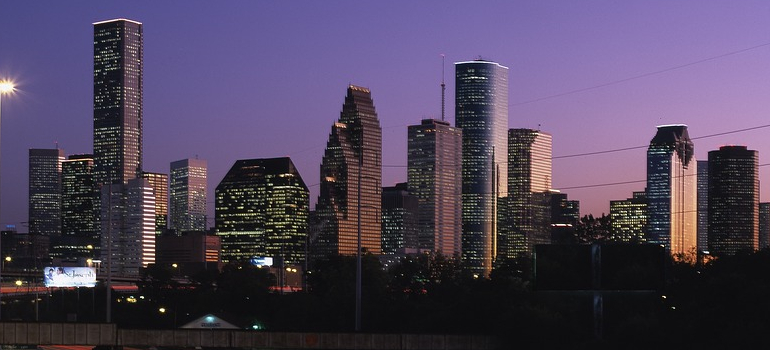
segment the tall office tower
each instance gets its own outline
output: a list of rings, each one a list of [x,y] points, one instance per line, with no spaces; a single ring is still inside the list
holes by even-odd
[[[207,175],[207,164],[206,160],[194,159],[185,159],[170,163],[170,192],[171,214],[171,228],[175,230],[178,235],[185,231],[206,231]]]
[[[508,196],[501,200],[499,215],[500,224],[498,230],[497,259],[508,259],[529,256],[534,253],[534,246],[538,244],[551,244],[550,211],[551,207],[550,198],[552,171],[552,136],[539,130],[527,129],[510,129],[508,133],[508,142],[507,161],[508,175],[507,180]]]
[[[107,268],[114,274],[125,276],[137,276],[143,267],[155,262],[155,204],[154,191],[147,179],[141,178],[130,179],[127,185],[118,184],[102,186],[101,191],[101,207],[106,209],[101,211],[102,222],[101,247],[102,260],[109,261]]]
[[[423,119],[420,125],[412,125],[408,127],[408,167],[407,172],[409,192],[418,198],[419,234],[419,249],[439,252],[447,256],[460,256],[462,245],[461,241],[462,207],[462,130],[450,126],[448,122],[432,119]]]
[[[714,256],[733,255],[741,251],[753,251],[759,249],[759,197],[758,152],[754,150],[748,150],[746,146],[724,146],[708,153],[709,179],[709,241],[709,253]]]
[[[508,95],[508,68],[497,63],[480,60],[455,63],[456,76],[455,93],[455,113],[456,127],[462,129],[462,206],[462,260],[471,272],[477,275],[486,276],[491,272],[492,264],[496,251],[498,198],[507,197],[507,165]]]
[[[95,180],[98,186],[111,183],[118,184],[127,184],[128,180],[141,177],[142,167],[143,46],[142,23],[124,19],[116,19],[94,23],[94,127],[93,134],[94,170]]]
[[[561,193],[556,190],[551,190],[551,240],[553,244],[572,244],[577,243],[575,236],[575,226],[580,219],[580,208],[578,200],[569,200],[566,193]]]
[[[382,191],[382,254],[397,254],[416,253],[418,246],[418,201],[417,197],[409,193],[407,187],[407,183],[400,183],[392,187],[384,187]]]
[[[308,220],[309,191],[290,158],[280,158],[237,160],[216,188],[215,221],[216,233],[221,239],[221,258],[223,263],[248,261],[256,257],[272,257],[290,264],[297,264],[305,260]]]
[[[633,192],[632,198],[624,200],[616,200],[610,201],[611,240],[615,242],[636,243],[642,243],[646,241],[647,215],[646,191]]]
[[[770,248],[770,203],[764,202],[759,204],[759,249],[765,249]]]
[[[651,139],[647,154],[647,185],[648,215],[648,242],[663,245],[671,255],[678,258],[690,257],[695,252],[697,239],[697,211],[696,160],[694,154],[694,146],[688,134],[686,125],[677,124],[658,126],[656,135]]]
[[[320,191],[316,207],[316,214],[321,226],[319,234],[313,241],[313,254],[319,257],[325,257],[331,254],[356,255],[359,233],[362,250],[377,255],[381,253],[381,174],[382,134],[370,90],[366,88],[349,85],[339,120],[332,126],[320,169]]]
[[[142,177],[148,181],[153,190],[153,194],[155,198],[155,226],[156,236],[159,236],[165,233],[168,227],[168,202],[169,182],[168,175],[163,173],[147,172],[143,172]]]
[[[94,259],[98,257],[99,237],[95,219],[98,215],[97,211],[99,196],[93,179],[93,157],[89,154],[81,154],[77,155],[70,155],[67,160],[63,161],[62,166],[62,249],[57,249],[54,244],[54,254],[66,261],[76,261],[80,259]]]
[[[708,250],[708,160],[697,161],[697,233],[697,245],[698,255]]]
[[[29,201],[28,216],[29,231],[30,235],[61,236],[61,201],[62,163],[64,159],[64,151],[60,149],[29,149]]]

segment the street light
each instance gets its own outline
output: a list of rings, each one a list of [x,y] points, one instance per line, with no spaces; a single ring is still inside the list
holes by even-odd
[[[15,87],[14,83],[8,80],[0,80],[0,121],[2,120],[1,116],[2,104],[2,96],[6,94],[11,94],[15,91]],[[2,283],[2,269],[0,266],[0,287]],[[1,313],[0,314],[0,321],[2,320]],[[0,301],[0,311],[2,304]],[[1,289],[0,291],[0,297],[2,294]]]

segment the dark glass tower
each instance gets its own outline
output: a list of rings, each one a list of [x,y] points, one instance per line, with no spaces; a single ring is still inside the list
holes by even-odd
[[[759,249],[763,249],[770,248],[770,203],[766,202],[759,203]]]
[[[696,257],[691,255],[695,253],[697,238],[697,181],[696,160],[694,154],[694,146],[689,136],[686,125],[658,125],[656,134],[650,142],[647,153],[647,183],[648,219],[648,242],[662,245],[675,257]]]
[[[207,164],[206,160],[198,159],[185,159],[170,163],[170,190],[171,228],[175,230],[178,235],[185,231],[205,231],[207,218],[206,214],[207,194]]]
[[[376,255],[381,253],[381,168],[382,140],[381,129],[369,89],[352,85],[347,88],[347,93],[338,122],[333,125],[323,157],[320,172],[320,191],[316,209],[316,214],[319,227],[318,236],[313,238],[313,248],[315,256],[324,257],[333,254],[356,255],[359,229],[360,225],[361,243],[362,249]]]
[[[759,249],[759,196],[758,151],[748,150],[746,146],[723,146],[718,150],[710,151],[708,155],[709,177],[708,187],[709,191],[709,236],[708,245],[710,254],[716,256],[733,255],[741,251],[753,251]]]
[[[215,221],[216,233],[221,239],[221,254],[222,262],[241,262],[256,257],[284,258],[286,264],[297,264],[303,262],[305,257],[308,222],[309,191],[290,158],[273,158],[269,159],[237,160],[216,188]]]
[[[392,187],[384,187],[382,194],[382,254],[404,254],[410,252],[414,253],[418,247],[418,199],[408,192],[406,183],[400,183]]]
[[[462,131],[458,128],[451,127],[448,122],[426,118],[418,125],[408,126],[408,184],[409,192],[418,198],[419,226],[419,249],[439,252],[447,256],[460,256],[461,250],[462,200]]]
[[[456,76],[455,111],[456,126],[462,130],[462,197],[462,261],[471,272],[480,276],[487,276],[491,270],[492,264],[496,250],[496,238],[498,229],[497,214],[498,198],[507,196],[507,165],[508,95],[508,68],[497,63],[482,60],[455,63]]]
[[[708,160],[697,161],[697,221],[697,243],[698,255],[708,250],[708,170]]]
[[[94,62],[94,121],[93,136],[94,178],[95,184],[100,190],[99,212],[100,248],[101,258],[106,268],[114,273],[129,274],[138,273],[140,267],[155,260],[149,255],[150,244],[140,249],[134,243],[145,240],[144,217],[130,211],[141,207],[150,201],[143,201],[142,155],[143,103],[143,36],[141,23],[125,19],[116,19],[94,23],[94,44],[93,48]],[[154,240],[151,246],[154,254]]]
[[[54,254],[66,261],[76,261],[81,258],[85,259],[98,257],[99,235],[94,218],[97,217],[98,202],[99,198],[93,178],[93,158],[90,154],[70,155],[62,164],[62,238],[59,245],[64,249],[58,249],[54,242]]]
[[[125,18],[94,23],[94,131],[93,140],[95,180],[98,186],[109,183],[125,184],[131,179],[141,177],[142,167],[142,149],[143,47],[142,24]]]
[[[62,164],[64,157],[63,149],[29,149],[29,233],[33,235],[56,236],[61,235],[61,208]]]

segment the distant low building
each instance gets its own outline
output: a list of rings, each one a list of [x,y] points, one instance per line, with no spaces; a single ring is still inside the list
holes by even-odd
[[[646,191],[633,192],[633,197],[625,200],[614,200],[610,202],[611,240],[616,242],[635,243],[641,243],[646,242],[647,223],[648,219],[647,210]]]
[[[191,231],[184,232],[179,235],[169,235],[158,237],[156,243],[156,264],[166,267],[177,268],[182,275],[192,275],[200,271],[218,269],[220,264],[220,252],[221,248],[220,237],[203,231]]]

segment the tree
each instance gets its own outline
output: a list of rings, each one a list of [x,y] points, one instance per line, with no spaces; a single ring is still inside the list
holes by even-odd
[[[603,213],[601,217],[596,218],[591,214],[583,216],[577,223],[575,227],[575,233],[578,243],[602,243],[608,241],[611,236],[611,221],[610,216]]]

